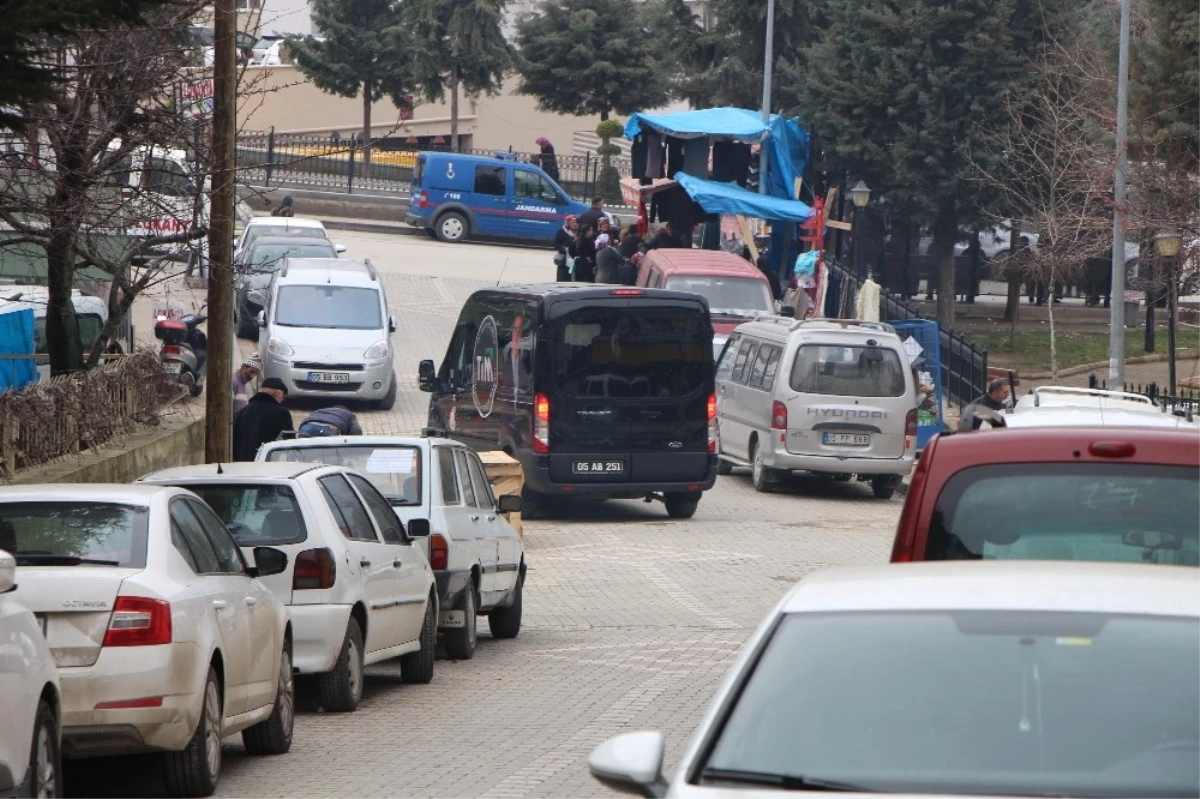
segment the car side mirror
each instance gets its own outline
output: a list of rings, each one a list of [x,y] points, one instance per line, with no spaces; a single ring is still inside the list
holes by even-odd
[[[523,501],[521,496],[512,494],[501,495],[498,499],[498,511],[501,513],[520,513],[523,507]]]
[[[0,594],[7,593],[16,589],[15,577],[16,561],[15,556],[4,550],[0,550]]]
[[[410,537],[417,538],[422,538],[430,536],[430,523],[428,519],[422,518],[416,518],[410,520],[407,524],[407,532]]]
[[[254,547],[253,552],[255,564],[251,576],[262,577],[279,574],[285,571],[288,564],[288,555],[281,550],[270,547]]]
[[[783,305],[780,309],[779,315],[786,318],[794,318],[796,311],[794,307],[789,305]]]
[[[257,315],[257,324],[259,328],[265,328],[266,326],[265,310],[263,311],[259,311]]]
[[[388,330],[392,333],[396,332],[397,327],[396,322],[394,316],[388,316]]]
[[[427,392],[431,392],[435,391],[436,385],[436,372],[434,364],[432,360],[422,360],[419,364],[419,387],[421,391]]]
[[[344,245],[334,244],[335,253],[340,254],[344,253],[348,250]]]
[[[662,765],[665,747],[663,734],[647,731],[622,734],[610,739],[596,747],[588,758],[588,767],[593,777],[606,786],[614,790],[626,793],[633,793],[648,797],[664,797],[668,786],[662,775]]]

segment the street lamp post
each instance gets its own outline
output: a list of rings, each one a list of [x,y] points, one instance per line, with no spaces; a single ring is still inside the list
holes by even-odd
[[[852,230],[852,262],[853,270],[860,280],[865,280],[866,276],[861,269],[859,259],[860,220],[859,219],[860,213],[869,204],[871,189],[860,179],[857,184],[849,191],[855,209]]]
[[[1176,393],[1176,350],[1175,333],[1177,300],[1176,261],[1181,245],[1181,238],[1179,232],[1172,230],[1163,230],[1155,238],[1156,251],[1166,260],[1168,319],[1168,388],[1170,396]]]

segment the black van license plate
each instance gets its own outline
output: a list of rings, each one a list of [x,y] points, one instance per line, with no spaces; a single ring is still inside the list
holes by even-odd
[[[623,474],[625,467],[624,461],[615,461],[607,460],[603,461],[583,460],[583,461],[573,461],[573,474]]]

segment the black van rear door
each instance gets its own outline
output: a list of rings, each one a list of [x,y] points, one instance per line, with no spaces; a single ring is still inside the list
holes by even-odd
[[[636,483],[702,480],[707,473],[708,447],[707,402],[713,390],[712,331],[706,307],[700,300],[638,296],[575,302],[563,313],[555,313],[547,326],[548,348],[541,385],[546,387],[551,406],[550,443],[550,478],[555,482],[615,482]]]

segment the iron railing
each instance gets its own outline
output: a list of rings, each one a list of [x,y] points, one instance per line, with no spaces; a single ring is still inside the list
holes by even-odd
[[[1154,403],[1156,407],[1171,411],[1179,415],[1200,414],[1200,392],[1180,390],[1177,394],[1171,394],[1165,393],[1163,388],[1155,382],[1151,382],[1144,384],[1127,383],[1123,384],[1122,390],[1128,393],[1139,394],[1147,397]],[[1107,389],[1107,381],[1100,378],[1093,372],[1088,379],[1089,388],[1098,389]]]
[[[308,189],[353,194],[383,194],[408,195],[419,150],[393,139],[382,139],[372,142],[367,154],[362,144],[350,139],[277,133],[272,131],[257,133],[241,133],[237,141],[237,161],[241,183],[266,189],[285,188]],[[561,154],[555,157],[558,184],[574,199],[587,200],[601,195],[610,203],[619,204],[621,200],[618,178],[633,172],[629,157],[613,156],[608,161],[608,171],[601,156]],[[466,155],[483,155],[546,166],[540,153],[468,149],[459,151]],[[444,147],[432,147],[433,151],[449,151]]]
[[[939,325],[939,336],[942,388],[949,400],[961,408],[984,394],[988,381],[988,352],[974,343],[962,332]],[[881,296],[881,318],[887,321],[904,321],[926,319],[917,308],[898,295],[884,292]],[[841,286],[851,286],[856,293],[863,283],[835,259],[828,259],[827,263],[831,271],[839,275]]]

